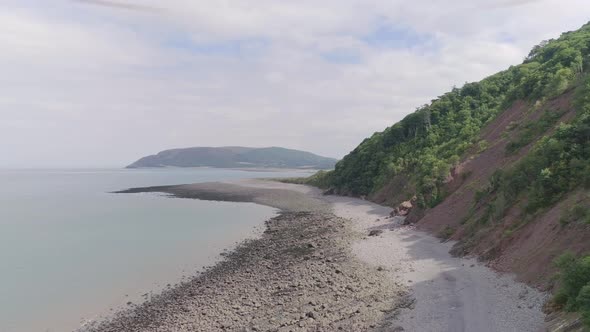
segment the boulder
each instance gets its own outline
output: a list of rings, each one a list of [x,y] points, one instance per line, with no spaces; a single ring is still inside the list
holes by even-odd
[[[413,206],[412,202],[410,201],[405,201],[400,204],[399,208],[405,210],[410,210]]]
[[[390,214],[391,217],[398,216],[407,216],[410,212],[414,206],[415,203],[417,199],[415,195],[411,200],[409,200],[405,201],[398,205]]]

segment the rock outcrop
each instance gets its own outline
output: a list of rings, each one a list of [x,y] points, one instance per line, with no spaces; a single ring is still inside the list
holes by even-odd
[[[415,195],[411,200],[409,200],[405,201],[400,204],[391,212],[390,216],[392,217],[396,216],[400,216],[404,217],[408,215],[414,207],[417,199]]]

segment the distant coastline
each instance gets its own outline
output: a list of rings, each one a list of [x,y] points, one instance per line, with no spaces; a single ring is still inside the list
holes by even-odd
[[[131,168],[125,167],[124,169],[132,170],[151,169],[178,169],[182,170],[199,169],[217,169],[232,170],[248,172],[290,172],[288,171],[296,172],[300,172],[303,174],[312,173],[326,169],[310,168],[289,168],[267,167],[233,167],[231,168],[207,166],[192,166],[188,167],[172,166],[159,166],[157,167],[145,167]]]
[[[166,167],[204,167],[227,168],[265,168],[296,169],[333,169],[338,159],[320,156],[309,152],[279,147],[271,147],[259,148],[232,146],[226,147],[196,147],[165,150],[153,155],[143,157],[129,165],[125,168]]]

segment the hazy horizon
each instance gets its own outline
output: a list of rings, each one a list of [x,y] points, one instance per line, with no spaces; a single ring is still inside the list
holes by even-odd
[[[326,157],[341,158],[367,137],[395,123],[421,105],[463,83],[477,80],[521,62],[535,44],[579,27],[590,19],[590,2],[583,0],[487,0],[477,2],[462,0],[452,2],[360,0],[283,2],[261,1],[204,2],[179,0],[119,1],[56,1],[6,0],[0,10],[0,34],[2,77],[0,144],[5,157],[0,159],[0,168],[122,167],[141,157],[167,149],[200,146],[276,146],[307,151]]]
[[[219,148],[228,147],[237,147],[262,148],[277,147],[268,145],[254,146],[226,145],[221,146],[193,146],[173,147],[151,152],[144,155],[138,156],[134,159],[133,158],[121,164],[116,163],[106,164],[81,165],[59,164],[55,164],[47,166],[41,165],[4,166],[0,164],[0,170],[49,170],[56,169],[54,170],[73,169],[99,169],[103,168],[108,169],[124,168],[134,162],[146,156],[153,155],[166,150],[179,149],[183,149],[197,147]],[[323,155],[319,155],[322,157],[334,158],[340,160],[341,158]],[[295,149],[283,146],[280,146],[280,148]],[[194,166],[199,168],[208,166]],[[310,152],[312,151],[300,150],[306,152]]]

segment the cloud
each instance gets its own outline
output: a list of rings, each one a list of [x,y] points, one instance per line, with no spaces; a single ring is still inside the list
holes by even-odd
[[[136,158],[166,148],[203,145],[277,145],[308,150],[330,156],[342,157],[364,138],[394,123],[410,112],[456,85],[477,80],[521,61],[535,43],[583,25],[590,12],[590,4],[583,0],[509,1],[485,1],[475,7],[473,1],[459,0],[447,3],[419,0],[412,1],[340,0],[283,2],[264,0],[254,2],[243,0],[206,2],[183,0],[107,1],[111,3],[163,9],[157,14],[141,10],[116,10],[103,6],[83,6],[69,0],[43,6],[31,0],[9,1],[0,11],[0,82],[3,92],[0,98],[0,148],[12,158],[0,160],[0,166],[83,166],[124,165]]]
[[[484,6],[491,8],[496,8],[511,7],[520,6],[532,3],[539,3],[545,1],[543,0],[494,0],[490,1],[487,1],[485,5]]]
[[[97,0],[71,0],[77,2],[84,4],[94,5],[107,7],[115,9],[134,10],[140,11],[155,12],[160,12],[163,10],[160,8],[147,6],[135,4],[126,3],[113,1]]]

